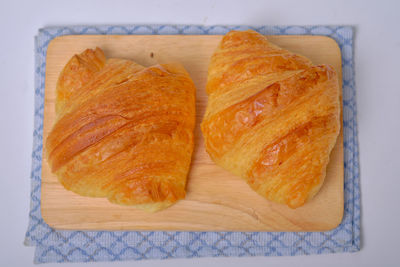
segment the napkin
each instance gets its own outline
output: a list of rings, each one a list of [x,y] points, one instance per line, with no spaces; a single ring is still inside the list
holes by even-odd
[[[184,25],[133,25],[119,26],[105,25],[103,26],[83,26],[49,27],[41,29],[35,39],[35,104],[33,142],[29,223],[24,245],[35,246],[34,263],[111,261],[203,257],[226,257],[271,256],[315,254],[360,251],[360,192],[355,89],[354,72],[354,59],[353,28],[349,26],[210,26]],[[335,229],[325,232],[194,232],[172,231],[62,231],[53,229],[44,222],[40,210],[42,145],[46,52],[50,41],[56,37],[64,35],[112,34],[131,35],[180,34],[201,35],[224,34],[231,30],[245,30],[252,29],[266,35],[322,35],[331,37],[339,44],[342,55],[343,89],[344,175],[344,214],[342,223]]]

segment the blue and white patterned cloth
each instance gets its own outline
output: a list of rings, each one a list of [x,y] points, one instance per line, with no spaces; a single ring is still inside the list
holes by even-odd
[[[355,91],[353,48],[353,28],[346,26],[268,26],[256,27],[240,26],[134,25],[132,26],[95,26],[53,27],[41,29],[36,39],[35,54],[35,109],[31,183],[31,201],[28,230],[26,234],[25,245],[36,246],[34,263],[65,262],[111,261],[176,258],[246,256],[269,256],[315,254],[360,251],[360,193]],[[224,34],[233,29],[244,30],[250,28],[267,35],[323,35],[331,37],[337,41],[342,51],[344,122],[344,166],[345,170],[344,189],[345,204],[343,221],[336,229],[326,232],[212,232],[116,231],[60,231],[50,228],[42,219],[40,208],[42,143],[46,53],[49,42],[55,37],[63,35],[96,34],[121,34],[125,35],[138,34]]]

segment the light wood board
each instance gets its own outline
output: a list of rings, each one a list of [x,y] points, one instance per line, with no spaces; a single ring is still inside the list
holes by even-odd
[[[179,62],[183,64],[190,74],[197,88],[197,121],[195,133],[195,148],[190,171],[188,178],[186,199],[180,201],[168,209],[152,214],[131,207],[121,206],[109,203],[107,199],[83,197],[66,190],[52,173],[44,157],[42,167],[41,209],[43,218],[51,227],[58,229],[109,230],[171,230],[194,231],[319,231],[334,229],[342,220],[343,208],[343,136],[341,132],[331,156],[324,185],[314,199],[302,207],[294,210],[282,205],[268,201],[257,194],[240,178],[236,177],[214,164],[205,151],[203,138],[199,127],[207,102],[205,88],[209,59],[222,37],[201,35],[197,36],[119,36],[82,35],[58,37],[51,41],[47,49],[43,136],[45,140],[54,122],[55,116],[55,87],[58,76],[63,67],[71,57],[87,48],[99,47],[103,49],[107,57],[118,57],[131,59],[145,66],[150,66],[158,63]],[[270,41],[282,47],[310,58],[314,64],[330,64],[337,70],[341,84],[341,56],[339,47],[333,39],[321,36],[268,36]]]

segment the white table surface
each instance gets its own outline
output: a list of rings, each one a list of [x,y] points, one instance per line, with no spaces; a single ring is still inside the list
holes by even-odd
[[[360,252],[349,254],[340,254],[288,257],[217,258],[184,259],[159,261],[155,260],[132,262],[77,264],[73,266],[207,266],[394,266],[400,266],[399,232],[400,218],[400,170],[399,144],[400,120],[400,1],[253,1],[249,0],[235,1],[218,1],[210,0],[188,1],[180,0],[158,1],[151,0],[131,1],[84,1],[80,0],[58,1],[12,1],[0,0],[0,25],[1,29],[0,56],[0,203],[1,207],[0,234],[0,266],[32,266],[34,249],[23,245],[28,220],[33,119],[34,71],[34,37],[40,27],[60,25],[93,24],[137,24],[142,23],[205,24],[283,25],[348,24],[357,26],[355,56],[361,174],[362,220],[362,247]],[[73,264],[62,264],[67,267]]]

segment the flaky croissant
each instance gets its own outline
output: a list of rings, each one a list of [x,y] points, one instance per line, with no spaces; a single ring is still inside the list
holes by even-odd
[[[201,127],[205,140],[206,150],[216,163],[231,172],[245,179],[252,189],[264,197],[272,201],[285,204],[292,208],[301,206],[318,192],[324,180],[330,153],[336,141],[340,127],[340,111],[338,78],[333,68],[326,65],[315,66],[307,58],[295,54],[269,43],[266,37],[253,31],[231,31],[223,38],[211,59],[208,72],[207,91],[209,98],[205,115]]]
[[[165,208],[185,197],[185,186],[193,149],[193,135],[195,120],[195,87],[187,72],[178,64],[163,64],[147,68],[128,60],[111,58],[107,60],[100,48],[94,50],[88,49],[79,55],[74,55],[61,72],[58,80],[56,105],[57,121],[46,139],[46,152],[51,169],[65,188],[81,195],[95,197],[105,197],[115,204],[132,205],[150,211],[154,211]]]

